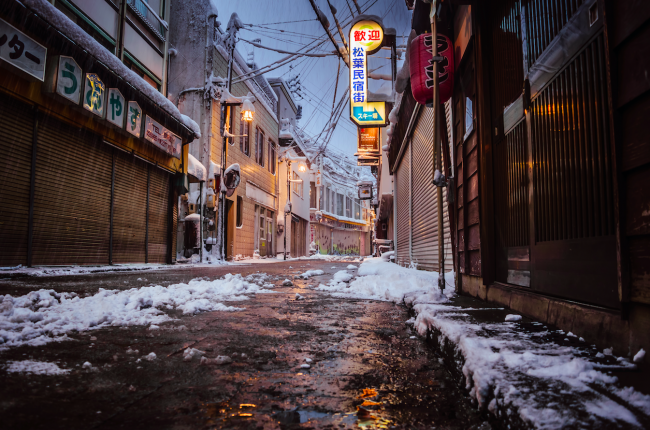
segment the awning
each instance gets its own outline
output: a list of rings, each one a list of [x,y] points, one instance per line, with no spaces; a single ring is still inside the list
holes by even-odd
[[[189,182],[192,183],[205,182],[207,179],[207,170],[195,157],[188,153],[188,166],[187,171]]]

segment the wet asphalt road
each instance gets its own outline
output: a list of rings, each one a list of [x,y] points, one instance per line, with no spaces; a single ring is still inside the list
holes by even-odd
[[[25,278],[0,281],[0,294],[22,295],[33,289],[43,288],[92,294],[99,288],[123,289],[152,284],[168,285],[200,277],[216,279],[227,273],[272,273],[277,294],[258,294],[249,301],[225,303],[246,309],[238,312],[205,312],[191,317],[172,312],[176,320],[160,325],[159,331],[140,327],[114,327],[72,334],[73,341],[48,344],[42,347],[20,347],[0,352],[0,426],[4,429],[199,429],[386,428],[489,429],[485,415],[472,406],[464,391],[456,386],[433,351],[403,323],[410,317],[404,307],[390,303],[334,298],[311,288],[328,281],[335,272],[346,268],[349,262],[293,261],[209,268],[177,268],[152,272],[130,272],[50,278]],[[47,376],[8,373],[2,369],[5,361],[28,359],[58,363],[61,368],[73,369],[69,375]],[[187,347],[206,351],[206,357],[229,356],[231,364],[200,364],[199,359],[183,361],[183,352]],[[282,280],[310,269],[323,269],[326,275],[295,281],[292,287],[281,287]],[[153,351],[158,359],[135,361]],[[81,369],[85,361],[92,363],[93,369]],[[297,292],[306,300],[294,300]],[[310,368],[301,368],[311,358]]]

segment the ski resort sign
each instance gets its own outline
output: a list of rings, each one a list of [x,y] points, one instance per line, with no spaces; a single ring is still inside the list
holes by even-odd
[[[386,102],[368,102],[368,61],[367,56],[376,52],[381,48],[384,36],[383,28],[378,17],[370,16],[358,16],[350,31],[350,98],[351,118],[359,127],[374,126],[384,126],[386,122]]]

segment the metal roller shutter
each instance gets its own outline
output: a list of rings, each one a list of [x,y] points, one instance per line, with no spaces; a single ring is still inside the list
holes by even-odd
[[[173,200],[172,221],[172,242],[171,251],[172,263],[176,262],[177,246],[177,242],[178,216],[179,211],[178,204],[178,193],[173,190],[173,195],[171,196]]]
[[[3,149],[3,160],[1,164],[0,177],[0,266],[13,266],[27,263],[28,220],[31,170],[32,142],[34,115],[31,107],[5,95],[0,95],[0,145]]]
[[[107,264],[109,260],[109,237],[112,160],[112,150],[95,135],[88,131],[70,126],[50,117],[45,117],[39,124],[34,213],[33,265],[83,264]]]
[[[115,171],[114,213],[113,220],[113,263],[144,263],[146,246],[145,242],[146,230],[147,178],[147,164],[133,156],[116,150]]]
[[[161,169],[153,166],[149,166],[149,208],[148,215],[149,219],[148,226],[148,263],[167,263],[167,252],[169,233],[169,219],[170,181],[169,174]]]
[[[395,197],[395,201],[397,213],[396,220],[397,231],[396,258],[396,262],[401,265],[406,265],[410,263],[410,254],[411,204],[410,200],[411,184],[410,170],[411,160],[411,148],[409,144],[405,150],[396,173],[396,188],[397,194]]]
[[[412,251],[412,259],[417,263],[419,268],[427,270],[438,270],[438,246],[437,197],[437,189],[432,183],[432,144],[433,108],[423,108],[415,127],[411,142],[413,154],[413,174],[412,194],[413,204]]]

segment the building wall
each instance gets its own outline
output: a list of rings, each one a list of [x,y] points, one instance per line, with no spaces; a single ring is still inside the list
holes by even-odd
[[[250,182],[267,193],[277,196],[278,167],[276,163],[276,174],[272,174],[269,169],[268,146],[269,138],[277,145],[278,139],[278,125],[274,117],[261,102],[255,101],[255,108],[254,119],[250,124],[249,147],[249,156],[240,150],[240,138],[233,138],[234,144],[228,146],[225,167],[238,163],[241,170],[241,182],[231,200],[237,203],[237,195],[243,198],[242,227],[236,228],[234,240],[234,255],[251,256],[258,247],[256,242],[257,230],[255,207],[261,203],[246,196],[246,183]],[[222,145],[222,140],[220,128],[221,120],[221,107],[219,103],[213,101],[211,112],[210,160],[221,165]],[[265,145],[264,149],[265,167],[260,166],[255,160],[255,132],[257,126],[265,133]],[[213,53],[214,65],[214,76],[227,77],[228,62],[216,48]],[[241,111],[240,107],[234,107],[232,135],[240,135],[240,125]],[[232,85],[231,93],[237,97],[246,95],[251,91],[244,82]],[[277,226],[278,198],[274,207],[264,206],[267,210],[272,210],[274,214],[274,231]],[[277,251],[277,236],[274,232],[274,247]],[[237,80],[238,74],[233,69],[233,80]]]

